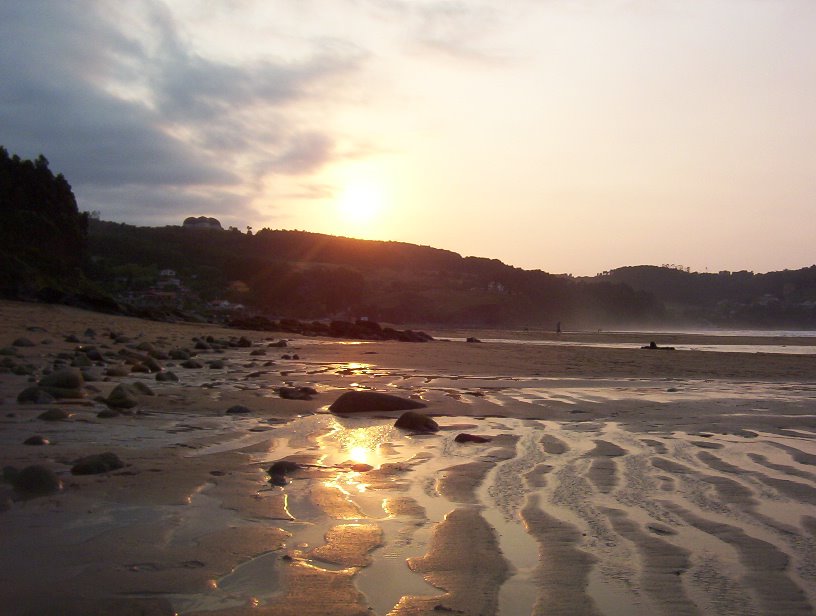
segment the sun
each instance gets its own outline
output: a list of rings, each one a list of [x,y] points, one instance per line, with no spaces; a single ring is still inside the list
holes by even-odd
[[[370,224],[377,218],[384,206],[385,200],[383,190],[375,181],[356,181],[346,185],[338,200],[339,213],[345,222],[356,224]]]

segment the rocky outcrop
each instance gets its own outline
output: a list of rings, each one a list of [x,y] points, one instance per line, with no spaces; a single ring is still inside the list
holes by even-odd
[[[398,418],[395,423],[395,427],[416,432],[425,432],[429,433],[438,431],[440,426],[430,417],[424,414],[413,411],[407,411]]]
[[[399,411],[416,409],[427,407],[423,402],[383,393],[370,391],[348,391],[343,394],[328,407],[332,413],[342,414]]]

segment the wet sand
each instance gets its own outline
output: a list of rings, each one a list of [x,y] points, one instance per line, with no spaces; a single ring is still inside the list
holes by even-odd
[[[616,347],[495,343],[376,343],[290,338],[286,349],[267,345],[280,337],[195,324],[164,324],[96,314],[62,307],[0,302],[0,348],[23,336],[33,342],[1,356],[7,371],[0,374],[0,448],[3,466],[45,465],[63,481],[62,491],[29,499],[0,482],[0,612],[4,614],[621,614],[814,614],[816,603],[816,355],[640,350],[647,342],[705,345],[705,339],[616,337]],[[434,435],[415,435],[392,426],[399,413],[335,417],[326,407],[344,391],[367,388],[423,400],[442,429]],[[16,395],[60,360],[70,365],[80,345],[97,347],[103,358],[94,369],[101,380],[86,381],[82,399],[20,405]],[[179,360],[159,360],[180,382],[157,382],[151,372],[104,378],[106,367],[120,365],[146,341],[160,350],[194,346],[193,337],[237,338],[244,334],[253,346],[197,351],[202,368],[181,368]],[[104,397],[119,383],[146,383],[156,395],[142,395],[130,414],[100,419]],[[114,451],[127,466],[101,475],[71,475],[71,464],[78,456]],[[283,458],[310,465],[293,472],[285,486],[269,485],[266,468]],[[315,387],[313,400],[283,400],[276,389],[284,385]],[[37,416],[53,407],[70,411],[70,419],[46,422]],[[492,438],[488,443],[455,443],[460,431]],[[49,446],[23,445],[32,434],[48,438]],[[247,406],[249,414],[225,414],[234,404]],[[763,343],[729,337],[732,344]]]

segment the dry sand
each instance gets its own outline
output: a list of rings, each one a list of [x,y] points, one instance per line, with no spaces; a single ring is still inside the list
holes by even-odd
[[[33,374],[0,373],[0,443],[3,466],[45,465],[64,482],[61,492],[29,499],[0,482],[0,614],[470,614],[745,615],[814,614],[816,595],[816,355],[639,349],[651,340],[675,345],[770,344],[764,339],[584,334],[547,335],[517,332],[547,344],[437,342],[425,344],[357,343],[323,339],[290,339],[288,348],[269,347],[270,334],[227,330],[208,325],[154,323],[52,306],[1,302],[0,348],[23,336],[33,343],[1,357],[7,368],[29,366]],[[164,350],[193,346],[193,336],[250,337],[254,346],[199,352],[199,361],[224,360],[223,366],[186,369],[171,360],[158,360],[180,377],[179,383],[157,382],[149,372],[102,378],[102,371],[144,341]],[[326,408],[343,390],[367,388],[424,400],[442,429],[435,435],[414,435],[392,427],[397,414],[338,418]],[[95,345],[106,361],[95,369],[102,380],[86,381],[84,398],[43,404],[18,404],[16,395],[60,360],[70,364],[79,345]],[[106,406],[98,400],[121,383],[147,383],[156,395],[143,395],[131,414],[99,419]],[[71,475],[71,463],[82,455],[114,451],[127,466],[98,475]],[[282,457],[313,465],[294,472],[286,486],[269,485],[265,468]],[[285,384],[317,388],[314,400],[282,400],[275,389]],[[70,419],[50,423],[37,417],[52,407],[70,411]],[[459,431],[493,437],[490,443],[454,443]],[[47,437],[49,446],[23,445],[32,434]],[[786,338],[772,344],[812,345],[816,340]],[[240,403],[253,412],[227,416],[225,410]],[[367,463],[371,471],[352,470],[347,462]],[[114,342],[108,332],[122,333],[129,340]],[[505,338],[512,334],[497,332],[480,338]]]

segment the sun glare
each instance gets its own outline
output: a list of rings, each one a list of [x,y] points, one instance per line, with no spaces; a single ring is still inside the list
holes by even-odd
[[[346,221],[357,223],[367,223],[372,221],[380,212],[383,206],[383,191],[378,185],[372,182],[360,182],[348,184],[341,195],[338,203],[341,214]]]
[[[349,452],[349,457],[353,462],[358,463],[368,463],[370,451],[367,447],[361,446],[354,446]]]

